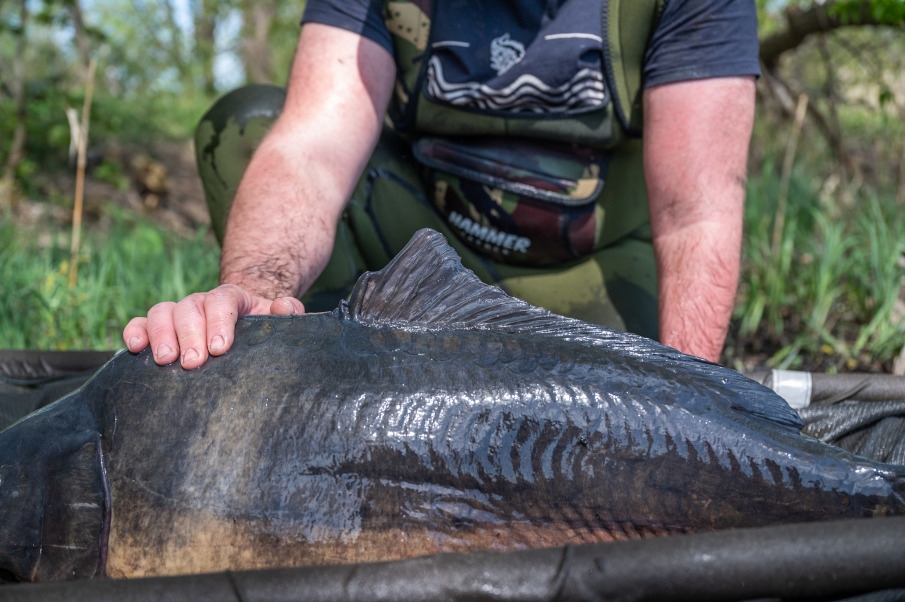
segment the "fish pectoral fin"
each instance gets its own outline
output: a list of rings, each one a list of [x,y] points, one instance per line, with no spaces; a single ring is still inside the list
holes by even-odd
[[[108,508],[110,508],[100,438],[88,442],[75,452],[56,458],[48,463],[44,512],[41,536],[41,555],[34,574],[34,580],[40,581],[92,577],[102,574],[106,548],[106,539],[109,523]]]
[[[103,574],[106,553],[110,503],[104,470],[100,438],[96,437],[67,452],[47,453],[31,465],[0,465],[0,505],[4,519],[0,528],[0,580],[45,581],[93,577]]]

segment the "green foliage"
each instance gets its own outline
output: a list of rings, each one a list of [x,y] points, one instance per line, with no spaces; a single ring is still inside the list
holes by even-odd
[[[196,123],[214,100],[205,90],[202,68],[193,49],[197,42],[189,25],[178,26],[171,9],[175,4],[147,1],[105,0],[83,5],[85,32],[98,63],[90,125],[90,147],[96,154],[113,140],[139,147],[161,139],[185,139],[191,136]],[[27,79],[26,160],[18,171],[18,183],[28,196],[40,197],[30,178],[38,165],[44,172],[70,168],[70,130],[65,111],[68,106],[80,113],[86,87],[75,46],[70,9],[74,0],[44,0],[33,3],[32,17],[27,26],[26,66]],[[274,54],[282,72],[287,72],[298,30],[298,20],[303,4],[281,5],[273,29]],[[15,38],[22,30],[15,4],[0,4],[0,74],[12,73]],[[4,163],[17,121],[14,99],[0,76],[0,164]],[[189,2],[189,8],[197,12],[206,6],[216,10],[216,19],[224,23],[238,18],[237,1],[222,3]],[[237,38],[219,51],[237,53],[242,43]]]
[[[888,370],[905,343],[905,330],[896,306],[902,297],[905,221],[901,217],[905,146],[905,99],[901,77],[905,40],[895,28],[841,28],[828,35],[812,35],[782,62],[780,75],[797,91],[808,95],[808,114],[791,178],[784,230],[775,248],[772,239],[780,181],[773,158],[783,156],[788,142],[789,118],[770,108],[771,95],[763,94],[752,146],[755,166],[749,178],[744,265],[739,301],[735,313],[739,342],[727,354],[740,363],[768,360],[772,366],[822,370]],[[876,0],[867,3],[844,0],[828,4],[829,10],[852,23],[863,20],[862,10],[870,10],[873,19],[901,27],[905,3]],[[783,27],[784,16],[772,14],[764,2],[766,22],[760,29]],[[814,2],[802,1],[794,3],[806,11]],[[769,91],[768,82],[761,78],[761,92]]]
[[[905,25],[905,3],[900,0],[855,0],[839,0],[828,5],[827,12],[832,16],[838,17],[847,23],[857,23],[863,14],[869,14],[872,19],[879,23],[892,26]]]
[[[116,161],[105,160],[93,170],[92,177],[97,180],[108,183],[117,190],[124,191],[128,189],[130,185],[130,181],[128,177],[124,172],[122,165]]]
[[[277,14],[268,38],[270,45],[275,74],[273,83],[279,85],[285,85],[287,80],[299,37],[300,31],[299,23],[304,7],[304,1],[294,3],[279,3]]]
[[[145,146],[162,139],[185,139],[190,137],[197,121],[207,108],[207,101],[199,97],[177,97],[170,93],[163,93],[156,97],[147,98],[142,102],[125,102],[102,90],[95,94],[91,112],[90,135],[90,148],[95,152],[114,142]],[[29,91],[26,123],[27,135],[27,157],[18,170],[18,180],[27,195],[38,198],[42,195],[30,178],[38,165],[45,173],[72,168],[69,154],[71,139],[70,127],[65,113],[67,106],[80,112],[84,93],[67,93],[64,88],[34,82]],[[13,102],[0,97],[0,141],[10,140],[17,121]],[[6,144],[0,144],[0,164],[4,161],[8,148]]]
[[[894,309],[905,274],[902,258],[905,251],[905,222],[899,218],[900,208],[890,199],[885,200],[866,190],[850,205],[844,205],[815,188],[810,178],[799,169],[793,172],[781,243],[774,249],[772,239],[779,179],[769,161],[760,172],[750,176],[746,209],[746,236],[741,289],[735,313],[741,339],[759,341],[759,349],[735,350],[740,358],[753,351],[767,354],[773,367],[835,370],[860,368],[864,369],[890,363],[905,343],[905,324],[895,316]]]
[[[185,139],[191,137],[195,125],[209,105],[208,101],[202,97],[190,96],[178,96],[171,93],[163,93],[145,98],[141,101],[128,102],[109,94],[102,92],[95,95],[92,112],[91,137],[94,145],[102,145],[105,141],[112,140],[141,145],[146,145],[153,141],[164,139]],[[76,106],[80,106],[82,98],[78,98]]]
[[[81,349],[113,349],[123,347],[121,332],[128,320],[137,315],[144,315],[153,304],[163,300],[180,298],[197,290],[207,290],[216,286],[219,254],[216,244],[202,229],[192,238],[184,238],[162,231],[156,225],[109,207],[112,225],[105,231],[90,227],[85,233],[79,260],[78,283],[72,290],[68,285],[69,261],[69,237],[54,227],[22,230],[7,218],[0,223],[0,348]]]

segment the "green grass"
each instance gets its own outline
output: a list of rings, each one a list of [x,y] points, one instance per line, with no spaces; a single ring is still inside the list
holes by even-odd
[[[888,369],[905,342],[905,328],[893,312],[905,271],[902,259],[905,252],[905,220],[901,219],[901,210],[890,197],[881,197],[865,187],[856,193],[852,204],[841,204],[830,195],[821,195],[815,183],[799,171],[793,171],[781,235],[774,244],[773,228],[778,218],[777,200],[780,184],[772,165],[767,163],[761,173],[749,177],[743,274],[735,315],[740,344],[732,353],[738,362],[753,352],[766,356],[773,367],[818,369],[827,371]]]
[[[104,210],[110,219],[106,226],[85,225],[80,255],[77,285],[71,289],[68,285],[70,233],[47,223],[23,229],[8,218],[0,221],[0,348],[79,349],[122,349],[121,329],[133,316],[144,315],[155,302],[179,299],[189,293],[216,287],[219,253],[215,242],[203,230],[188,238],[165,232],[150,221],[132,216],[113,206]]]

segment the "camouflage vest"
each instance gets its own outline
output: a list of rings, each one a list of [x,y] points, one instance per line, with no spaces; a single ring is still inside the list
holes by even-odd
[[[648,217],[640,153],[642,61],[647,44],[659,18],[662,0],[560,0],[559,11],[573,13],[565,31],[556,27],[557,19],[535,18],[546,29],[521,31],[518,2],[507,5],[515,15],[503,36],[491,17],[478,13],[479,2],[467,10],[470,0],[405,0],[383,2],[385,22],[393,39],[397,71],[395,94],[388,113],[396,129],[414,140],[414,154],[428,169],[434,204],[464,241],[496,260],[520,264],[547,265],[571,261],[613,242],[647,223]],[[528,48],[538,40],[564,39],[567,50],[562,61],[545,60],[544,53]],[[457,73],[464,57],[480,54],[483,61],[475,70],[484,69],[485,80],[471,81]],[[562,82],[549,83],[528,69],[548,69],[553,81],[559,75],[550,65],[566,62]],[[584,68],[588,47],[600,58],[598,68]],[[544,2],[526,0],[524,6],[542,12]],[[489,41],[469,29],[493,30]],[[586,18],[591,11],[599,15],[599,23]],[[470,38],[478,41],[466,53]]]

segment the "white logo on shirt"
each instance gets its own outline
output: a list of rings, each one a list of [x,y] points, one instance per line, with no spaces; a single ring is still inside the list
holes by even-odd
[[[491,66],[497,73],[497,75],[501,75],[507,71],[513,66],[522,60],[525,54],[525,47],[521,42],[511,39],[509,32],[491,41]]]

